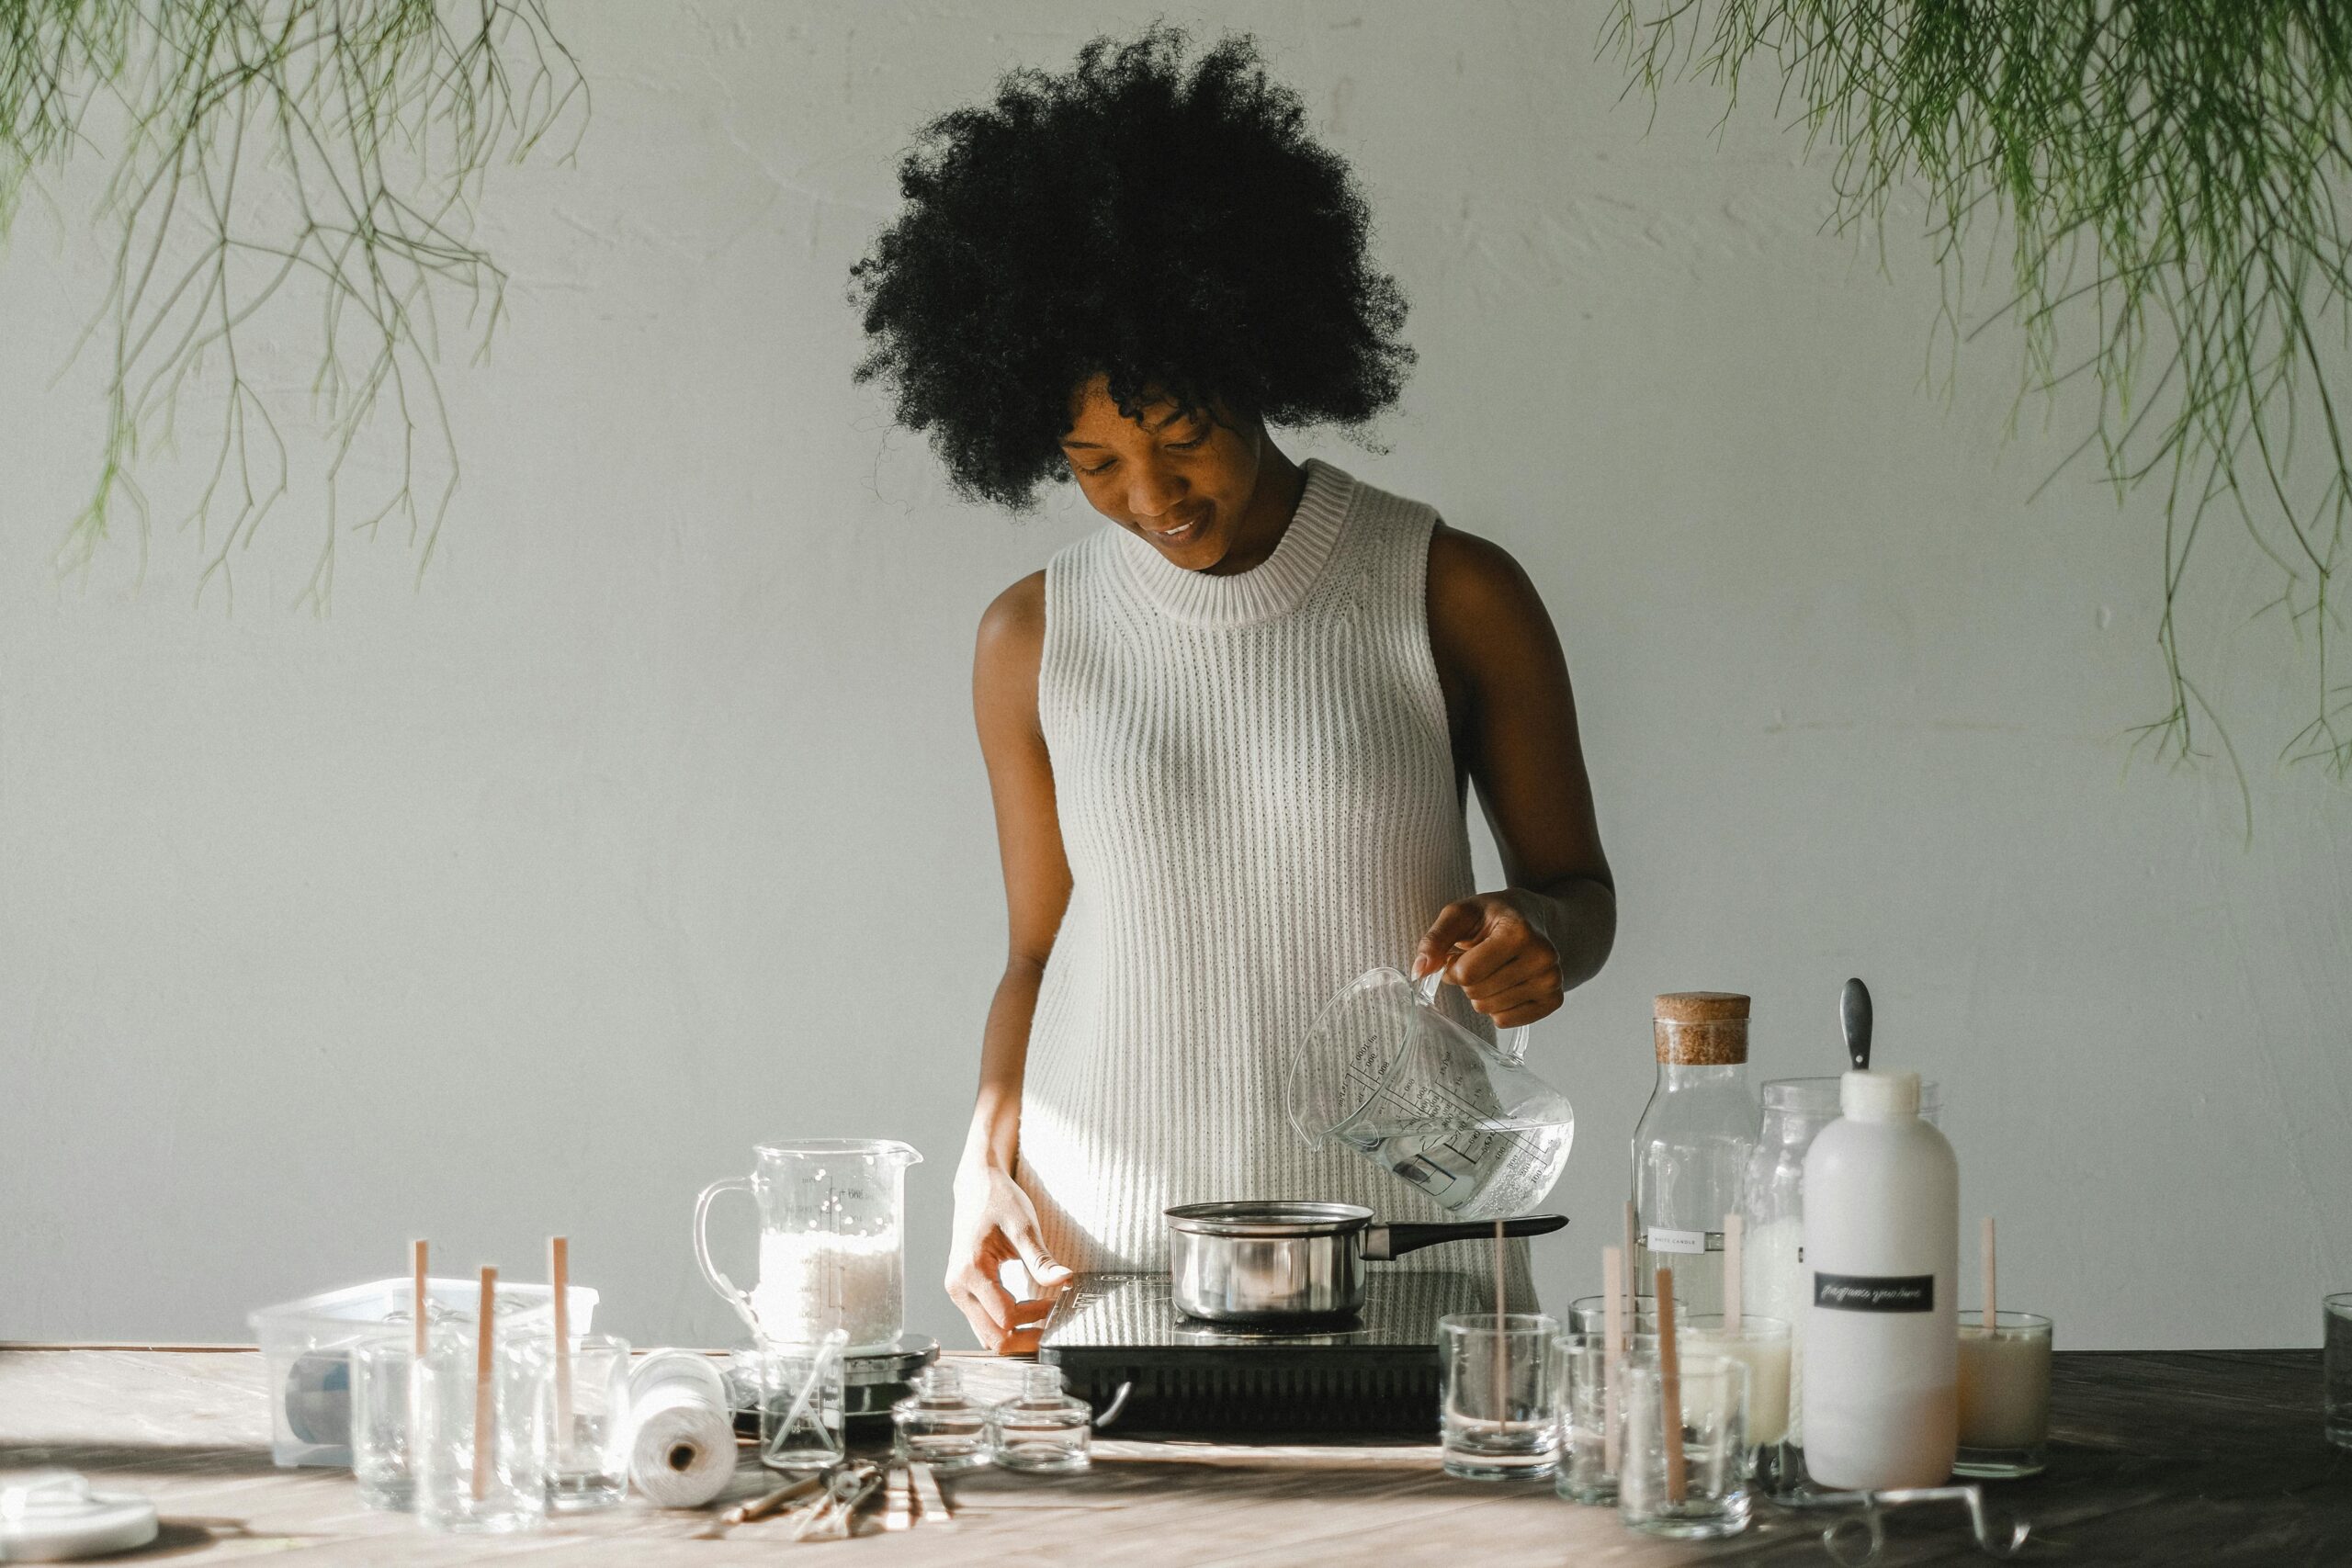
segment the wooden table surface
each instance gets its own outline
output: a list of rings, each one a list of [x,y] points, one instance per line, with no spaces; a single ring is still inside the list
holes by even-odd
[[[456,1563],[525,1557],[543,1568],[614,1564],[710,1568],[804,1552],[865,1564],[1103,1563],[1158,1565],[1359,1563],[1367,1568],[1488,1568],[1488,1564],[1826,1563],[1820,1517],[1764,1506],[1745,1536],[1706,1545],[1656,1541],[1619,1526],[1612,1510],[1571,1506],[1544,1489],[1453,1482],[1439,1472],[1434,1447],[1273,1448],[1101,1441],[1091,1473],[1054,1479],[984,1472],[949,1483],[959,1526],[797,1547],[770,1525],[741,1526],[721,1540],[690,1539],[708,1516],[627,1506],[558,1519],[536,1535],[488,1539],[431,1536],[407,1517],[361,1509],[347,1472],[272,1467],[258,1357],[251,1352],[0,1348],[0,1468],[62,1464],[157,1501],[166,1526],[156,1546],[127,1558],[218,1561],[263,1553],[309,1563]],[[2055,1362],[2051,1471],[2040,1479],[1986,1485],[1995,1509],[2032,1521],[2025,1563],[2352,1565],[2352,1458],[2320,1438],[2318,1353],[2294,1352],[2061,1353]],[[1958,1507],[1892,1512],[1883,1565],[1979,1562]],[[1011,1378],[1015,1365],[976,1358],[965,1364],[982,1385]],[[746,1462],[732,1496],[763,1490],[764,1473]]]

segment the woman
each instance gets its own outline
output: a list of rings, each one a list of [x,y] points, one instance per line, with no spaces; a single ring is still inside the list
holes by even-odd
[[[1010,919],[1009,957],[986,1022],[978,1098],[959,1175],[947,1290],[988,1347],[1030,1349],[1051,1295],[1077,1270],[1165,1268],[1164,1207],[1215,1199],[1308,1197],[1361,1202],[1396,1218],[1442,1218],[1428,1200],[1346,1151],[1305,1147],[1283,1120],[1281,1068],[1325,998],[1376,963],[1442,970],[1496,1027],[1540,1020],[1605,961],[1615,918],[1561,651],[1540,598],[1507,553],[1325,463],[1294,461],[1269,429],[1361,424],[1395,401],[1407,364],[1401,296],[1368,259],[1369,216],[1344,164],[1309,139],[1296,95],[1267,78],[1248,39],[1228,39],[1192,60],[1182,34],[1159,28],[1126,44],[1097,39],[1067,74],[1015,73],[990,102],[938,119],[901,171],[906,209],[855,271],[873,350],[859,374],[890,387],[900,423],[929,434],[962,491],[1020,510],[1045,479],[1069,476],[1108,523],[993,602],[978,629],[974,705],[994,803]],[[1474,888],[1464,807],[1475,782],[1502,850],[1507,887]]]

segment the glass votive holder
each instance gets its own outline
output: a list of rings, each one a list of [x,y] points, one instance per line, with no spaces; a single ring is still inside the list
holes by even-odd
[[[629,1457],[629,1400],[630,1347],[626,1338],[594,1333],[573,1339],[568,1354],[568,1379],[560,1366],[555,1381],[548,1502],[557,1511],[582,1511],[617,1506],[626,1496]]]
[[[1563,1325],[1567,1332],[1598,1335],[1605,1333],[1608,1298],[1602,1293],[1576,1298],[1570,1304]],[[1628,1334],[1655,1334],[1657,1327],[1655,1295],[1645,1293],[1634,1296],[1634,1318],[1623,1325]],[[1688,1319],[1688,1303],[1679,1292],[1673,1300],[1678,1323]]]
[[[1559,1412],[1559,1432],[1555,1489],[1565,1499],[1583,1505],[1611,1505],[1617,1500],[1618,1474],[1611,1435],[1620,1396],[1604,1335],[1570,1333],[1556,1337],[1553,1343],[1554,1386]]]
[[[1539,1314],[1464,1314],[1440,1318],[1442,1454],[1444,1472],[1459,1478],[1487,1481],[1540,1480],[1554,1474],[1558,1459],[1559,1426],[1554,1385],[1552,1342],[1560,1330],[1556,1319]]]
[[[1745,1362],[1727,1357],[1694,1354],[1677,1356],[1678,1409],[1668,1408],[1664,1396],[1664,1367],[1655,1353],[1629,1352],[1619,1363],[1621,1441],[1618,1506],[1622,1521],[1651,1534],[1683,1540],[1733,1536],[1747,1528],[1750,1513],[1746,1416],[1748,1375]],[[1679,1445],[1680,1466],[1674,1467],[1669,1445]]]
[[[493,1342],[486,1398],[478,1377],[478,1347],[471,1332],[436,1333],[415,1373],[415,1441],[411,1450],[416,1475],[416,1513],[427,1529],[461,1533],[503,1533],[538,1529],[546,1517],[551,1432],[552,1338],[544,1335]]]
[[[2324,1299],[2323,1369],[2324,1372],[2324,1429],[2327,1439],[2337,1447],[2352,1449],[2352,1292],[2327,1295]]]
[[[816,1344],[763,1343],[756,1354],[760,1378],[759,1408],[759,1455],[762,1465],[774,1470],[799,1472],[831,1469],[842,1461],[844,1451],[845,1393],[844,1336],[837,1329],[832,1339]]]
[[[1072,1473],[1091,1468],[1092,1410],[1088,1402],[1067,1393],[1061,1367],[1041,1363],[1024,1367],[1020,1393],[990,1408],[989,1430],[991,1460],[1002,1468],[1034,1473]]]
[[[412,1331],[404,1327],[360,1341],[350,1352],[350,1438],[355,1479],[363,1506],[375,1510],[407,1512],[414,1507],[416,1482],[412,1458],[417,1359]]]
[[[919,1372],[912,1381],[910,1394],[894,1403],[891,1410],[898,1452],[910,1461],[925,1463],[936,1473],[951,1474],[987,1465],[990,1461],[989,1408],[966,1393],[960,1369],[951,1364],[935,1364]]]
[[[1741,1361],[1749,1370],[1746,1424],[1751,1480],[1764,1492],[1776,1494],[1793,1489],[1802,1482],[1801,1458],[1789,1440],[1791,1399],[1791,1325],[1779,1318],[1744,1312],[1736,1327],[1729,1326],[1723,1314],[1699,1314],[1679,1322],[1678,1346],[1691,1354],[1717,1355]]]
[[[1988,1331],[1980,1310],[1962,1313],[1958,1325],[1958,1452],[1953,1473],[1965,1477],[2012,1478],[2040,1473],[2045,1467],[2051,1387],[2052,1319],[2029,1313],[2000,1311]]]

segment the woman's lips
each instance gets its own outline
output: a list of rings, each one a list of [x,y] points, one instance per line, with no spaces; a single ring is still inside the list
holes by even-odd
[[[1192,542],[1203,532],[1210,514],[1208,511],[1204,510],[1181,525],[1171,528],[1163,528],[1146,525],[1144,531],[1148,537],[1155,543],[1163,547],[1177,547]]]

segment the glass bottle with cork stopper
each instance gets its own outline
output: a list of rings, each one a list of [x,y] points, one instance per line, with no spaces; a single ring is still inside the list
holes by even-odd
[[[1654,1004],[1654,1037],[1657,1073],[1653,1093],[1636,1127],[1632,1146],[1636,1225],[1636,1280],[1652,1279],[1660,1264],[1673,1268],[1678,1293],[1695,1314],[1723,1311],[1724,1219],[1739,1208],[1741,1177],[1758,1135],[1760,1113],[1747,1077],[1750,998],[1728,992],[1688,991],[1658,995]]]

